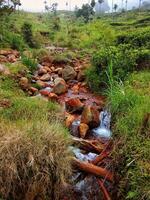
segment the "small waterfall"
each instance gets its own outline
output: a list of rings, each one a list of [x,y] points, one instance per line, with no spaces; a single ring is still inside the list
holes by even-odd
[[[103,138],[109,139],[112,135],[112,133],[110,129],[111,115],[111,113],[106,110],[105,110],[101,112],[100,115],[100,120],[101,122],[99,127],[94,129],[93,130],[94,136],[98,137]]]

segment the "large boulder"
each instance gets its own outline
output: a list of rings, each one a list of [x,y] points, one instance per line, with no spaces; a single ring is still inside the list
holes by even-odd
[[[87,124],[88,125],[92,128],[94,128],[98,127],[100,123],[100,119],[99,114],[100,116],[99,112],[96,107],[92,106],[85,106],[83,111],[82,114],[81,119],[81,123]]]
[[[56,78],[54,82],[55,86],[54,84],[53,92],[58,95],[62,94],[66,92],[67,92],[67,86],[65,80],[61,78]]]
[[[66,101],[66,108],[69,113],[78,112],[83,110],[84,104],[77,98],[71,98],[73,99],[68,99],[70,100]]]
[[[74,67],[68,66],[66,66],[62,71],[62,76],[65,81],[66,79],[66,81],[75,79],[75,78],[77,74],[73,68]]]

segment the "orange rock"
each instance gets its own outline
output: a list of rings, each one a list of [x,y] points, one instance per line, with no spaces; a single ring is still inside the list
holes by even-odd
[[[69,128],[75,119],[76,118],[72,115],[68,114],[66,120],[65,124],[67,128]]]
[[[41,95],[45,96],[49,96],[50,92],[45,90],[41,90],[40,93]]]
[[[89,126],[87,124],[81,123],[79,127],[79,131],[81,138],[85,138],[86,135],[89,129]]]
[[[92,128],[98,127],[100,123],[99,111],[97,110],[98,109],[92,106],[85,106],[83,111],[82,114],[81,119],[81,123],[87,124],[88,125]]]
[[[29,90],[33,93],[39,92],[38,91],[38,89],[34,87],[30,87]]]
[[[58,100],[58,96],[54,93],[49,93],[48,97],[49,99],[49,100],[53,101],[57,101]]]
[[[84,104],[77,98],[71,98],[73,99],[68,99],[70,100],[66,101],[66,108],[68,111],[68,112],[72,113],[78,111],[82,111],[82,110],[84,106]]]

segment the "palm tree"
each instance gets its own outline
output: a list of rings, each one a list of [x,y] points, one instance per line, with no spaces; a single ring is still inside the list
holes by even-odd
[[[101,6],[104,1],[105,0],[98,0],[99,5],[100,3],[100,8],[99,12],[103,11],[101,10]]]

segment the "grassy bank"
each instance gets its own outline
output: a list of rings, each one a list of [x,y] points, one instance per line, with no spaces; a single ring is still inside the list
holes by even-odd
[[[63,127],[60,115],[61,113],[59,106],[51,102],[48,102],[42,99],[28,97],[19,87],[12,74],[10,77],[6,76],[0,77],[0,178],[0,197],[3,199],[28,199],[29,196],[31,200],[37,198],[46,199],[58,199],[63,185],[70,173],[70,154],[68,150],[69,140],[67,130]]]
[[[150,77],[150,73],[144,70],[143,72],[131,74],[124,84],[116,84],[107,92],[109,103],[110,101],[113,118],[112,126],[114,134],[114,138],[116,138],[116,145],[114,151],[114,160],[116,167],[115,171],[118,171],[121,178],[118,190],[119,190],[118,197],[120,199],[132,199],[136,200],[143,199],[149,199],[150,195],[150,170],[149,162],[150,158],[149,154],[150,142],[150,108],[149,93],[150,87],[149,83]]]

